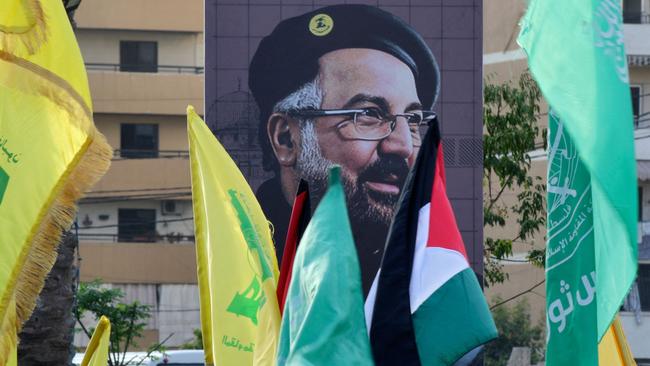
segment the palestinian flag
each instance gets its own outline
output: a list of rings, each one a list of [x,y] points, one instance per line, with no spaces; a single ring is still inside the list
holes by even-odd
[[[436,120],[424,139],[415,165],[408,177],[389,232],[386,248],[380,269],[366,301],[366,315],[374,358],[377,365],[452,365],[466,353],[497,336],[497,331],[477,278],[470,267],[464,245],[448,198],[446,194],[444,164],[438,124]]]
[[[294,260],[298,245],[309,222],[311,217],[311,211],[309,191],[307,182],[301,179],[296,195],[293,206],[283,253],[281,260],[281,267],[277,290],[277,295],[280,312],[282,314],[291,278],[293,265]]]

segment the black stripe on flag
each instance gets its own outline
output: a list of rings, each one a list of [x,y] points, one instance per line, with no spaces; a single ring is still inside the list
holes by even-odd
[[[371,326],[370,337],[373,354],[376,365],[421,365],[411,315],[409,290],[415,247],[419,209],[431,201],[431,196],[440,136],[438,122],[436,118],[427,132],[413,168],[407,178],[398,203],[398,208],[391,224],[381,265]]]

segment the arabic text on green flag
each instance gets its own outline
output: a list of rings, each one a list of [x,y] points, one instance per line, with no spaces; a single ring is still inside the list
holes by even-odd
[[[616,314],[636,274],[636,223],[637,207],[632,110],[622,29],[621,3],[613,0],[532,0],[522,23],[518,40],[528,55],[529,66],[552,110],[551,114],[549,148],[547,277],[547,313],[548,331],[547,364],[593,365],[597,363],[597,345]]]

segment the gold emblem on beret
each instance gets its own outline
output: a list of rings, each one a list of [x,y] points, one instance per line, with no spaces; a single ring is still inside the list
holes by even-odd
[[[309,29],[312,34],[318,36],[324,36],[328,34],[332,31],[334,23],[332,18],[326,14],[322,13],[316,15],[312,17],[309,23]]]

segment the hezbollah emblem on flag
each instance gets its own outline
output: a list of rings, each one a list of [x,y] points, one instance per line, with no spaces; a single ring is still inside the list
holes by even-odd
[[[249,262],[259,260],[259,266],[261,273],[256,272],[257,265],[251,264],[251,270],[255,273],[248,287],[242,292],[237,292],[228,306],[227,311],[237,315],[247,317],[252,321],[254,325],[258,324],[257,316],[261,308],[266,302],[266,297],[261,288],[261,284],[266,280],[273,278],[273,273],[263,250],[257,233],[252,223],[249,219],[250,215],[244,203],[243,198],[236,190],[230,189],[228,193],[240,223],[241,230],[248,248]]]
[[[204,348],[208,365],[264,365],[274,363],[280,317],[275,295],[278,272],[269,225],[250,187],[232,159],[192,107],[188,107],[188,128],[192,177],[192,190],[196,240],[197,264],[201,306],[201,319]]]

